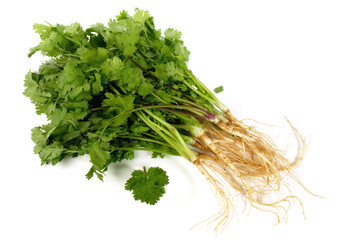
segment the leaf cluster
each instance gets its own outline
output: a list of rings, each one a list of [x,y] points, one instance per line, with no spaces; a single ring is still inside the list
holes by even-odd
[[[90,180],[95,174],[101,181],[110,164],[134,157],[134,151],[144,150],[153,152],[152,157],[164,157],[164,154],[180,155],[190,160],[195,159],[195,153],[186,145],[193,141],[192,134],[188,128],[175,126],[191,126],[200,127],[203,119],[210,117],[216,111],[215,106],[219,104],[214,97],[187,68],[186,63],[189,58],[189,52],[181,39],[181,33],[173,29],[166,29],[163,34],[154,26],[154,20],[147,11],[136,9],[132,17],[124,10],[107,24],[97,23],[84,30],[78,22],[68,25],[34,24],[34,31],[40,35],[41,40],[38,45],[30,49],[29,57],[38,52],[47,57],[37,71],[30,71],[26,74],[24,82],[24,95],[28,97],[35,106],[37,114],[45,114],[49,123],[32,129],[32,139],[35,143],[34,152],[39,155],[42,164],[56,164],[68,156],[75,157],[86,154],[90,155],[92,166],[86,177]],[[147,202],[152,204],[155,200],[151,199]],[[152,176],[149,168],[148,177]]]

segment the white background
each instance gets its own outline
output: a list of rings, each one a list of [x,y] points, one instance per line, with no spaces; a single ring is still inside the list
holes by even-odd
[[[214,198],[204,178],[194,166],[181,158],[152,159],[148,153],[139,153],[135,160],[124,162],[111,168],[104,182],[94,179],[87,181],[84,176],[90,166],[88,157],[66,160],[56,166],[40,166],[39,157],[32,152],[33,144],[30,138],[30,129],[45,122],[44,116],[37,116],[29,100],[22,96],[24,75],[29,69],[36,70],[41,60],[39,53],[29,60],[26,56],[29,48],[37,44],[39,39],[32,29],[32,24],[45,22],[68,24],[78,21],[85,27],[98,22],[106,23],[123,9],[133,12],[135,7],[149,10],[154,17],[157,28],[171,27],[183,31],[183,39],[191,53],[190,69],[211,89],[223,84],[225,91],[217,95],[231,110],[237,118],[253,118],[265,123],[285,126],[284,116],[288,117],[309,141],[309,150],[304,162],[296,171],[304,184],[315,193],[322,195],[327,199],[316,198],[294,185],[297,194],[303,201],[307,219],[303,219],[299,205],[295,205],[289,213],[288,222],[275,226],[273,216],[254,211],[247,217],[247,211],[240,211],[219,239],[347,239],[347,176],[348,159],[346,151],[348,144],[347,83],[348,71],[348,10],[347,1],[296,1],[247,1],[144,1],[71,1],[11,1],[1,2],[0,13],[1,34],[0,41],[1,52],[0,125],[0,239],[134,239],[155,239],[216,238],[213,233],[198,228],[190,231],[190,227],[214,213],[218,209]],[[162,166],[169,174],[170,184],[166,187],[167,192],[157,205],[150,206],[134,201],[130,192],[123,190],[124,183],[132,171],[143,166]],[[286,133],[286,127],[281,127],[271,131]]]

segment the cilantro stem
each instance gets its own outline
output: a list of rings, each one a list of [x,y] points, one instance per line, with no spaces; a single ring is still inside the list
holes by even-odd
[[[141,137],[132,136],[128,136],[124,135],[125,136],[116,136],[119,137],[124,138],[135,139],[143,141],[146,141],[156,143],[164,146],[171,147],[170,145],[164,142],[157,140],[149,138]]]
[[[171,96],[171,98],[178,101],[179,102],[185,103],[198,109],[199,109],[207,115],[210,116],[214,115],[215,114],[206,109],[202,106],[199,105],[194,102],[180,98],[175,96]]]
[[[187,86],[197,94],[203,98],[210,102],[214,102],[215,101],[208,96],[203,93],[197,89],[188,82],[185,80],[183,80],[183,83]]]
[[[154,123],[150,120],[147,118],[148,122],[152,122],[153,124],[151,125],[154,127],[161,132],[162,132],[172,140],[176,141],[175,140],[175,137],[174,139],[170,131],[167,131],[169,130],[165,128],[160,125],[159,125],[155,123]]]
[[[176,150],[182,156],[186,158],[187,160],[192,161],[196,160],[197,157],[194,152],[190,151],[192,149],[184,150],[185,147],[181,144],[178,141],[173,134],[167,131],[162,131],[165,129],[159,125],[150,120],[142,111],[138,111],[140,112],[137,112],[138,117],[142,120],[152,129],[158,134]],[[187,146],[186,142],[183,144]]]
[[[216,106],[222,111],[226,110],[228,108],[223,104],[222,104],[210,90],[189,70],[185,67],[185,72],[189,75],[190,79],[198,86],[198,89],[197,89],[185,80],[183,81],[185,85],[186,85],[197,94],[208,101],[212,103]],[[152,77],[153,77],[158,80],[160,80],[158,78],[131,58],[129,55],[128,58],[130,60],[138,67],[144,72]],[[166,102],[153,93],[151,93],[152,95],[161,101],[161,102],[166,103]],[[173,90],[178,90],[168,84],[166,84],[166,86]],[[193,103],[189,105],[194,105],[198,105]],[[202,109],[201,107],[198,108]],[[208,111],[205,112],[209,113]],[[212,116],[211,114],[210,117]]]
[[[204,116],[206,112],[207,111],[202,110],[202,109],[190,106],[180,105],[173,105],[167,104],[165,105],[158,105],[153,107],[158,108],[166,108],[165,110],[167,110],[167,108],[172,108],[184,109],[190,111],[195,114],[200,116]]]
[[[206,93],[204,94],[198,94],[201,96],[211,102],[216,106],[223,112],[227,110],[228,108],[212,93],[190,70],[186,67],[185,68],[186,73],[190,76],[192,81],[196,84],[198,88],[203,90]],[[195,91],[197,94],[202,92],[199,91]],[[193,88],[189,86],[190,88],[194,90],[194,88]]]
[[[141,69],[143,69],[141,70],[145,72],[148,73],[147,69],[146,69],[140,65],[129,56],[128,55],[128,59],[132,61],[135,65]]]
[[[191,125],[177,124],[173,124],[173,126],[177,129],[184,129],[190,132],[193,136],[197,136],[198,135],[203,131],[205,131],[200,127],[193,126]]]
[[[157,80],[159,80],[156,76],[151,73],[153,72],[150,72],[145,68],[140,65],[129,56],[128,55],[128,59],[129,59],[138,67],[146,74],[156,79]]]
[[[191,112],[188,112],[176,110],[164,108],[163,110],[164,110],[178,114],[181,114],[191,116],[197,119],[199,118],[206,119],[205,117],[195,114]]]
[[[77,153],[80,151],[75,150],[71,150],[65,149],[64,151],[68,153]]]
[[[116,89],[113,85],[109,84],[109,85],[112,91],[113,90],[117,95],[121,95]]]
[[[168,104],[168,102],[164,100],[163,99],[153,92],[151,92],[151,95],[157,99],[161,102],[165,104]]]
[[[138,151],[145,151],[156,152],[165,154],[170,155],[178,156],[182,155],[178,153],[178,152],[173,149],[173,151],[168,151],[161,149],[145,147],[119,147],[115,149],[111,151],[111,152],[119,150],[124,150],[133,151],[131,150]]]
[[[100,106],[102,107],[98,107],[90,109],[90,111],[97,111],[102,110],[110,107],[108,106]]]
[[[101,138],[103,135],[107,127],[113,122],[119,118],[131,113],[142,110],[146,109],[157,108],[166,108],[170,107],[175,108],[187,108],[188,106],[169,105],[157,105],[153,106],[151,105],[149,106],[144,106],[136,108],[126,111],[122,112],[114,117],[106,124],[102,130],[98,140],[100,143]]]
[[[102,130],[98,140],[99,143],[101,139],[101,136],[102,138],[104,132],[109,125],[116,120],[121,117],[125,116],[126,114],[130,114],[130,113],[145,109],[149,108],[153,108],[155,106],[143,106],[145,107],[141,107],[137,108],[122,112],[114,117],[106,124]]]
[[[175,141],[175,145],[178,145],[180,148],[185,154],[184,156],[188,156],[186,157],[191,160],[196,158],[196,156],[191,150],[186,143],[182,138],[180,134],[176,128],[170,124],[147,109],[145,110],[144,110],[147,114],[151,116],[165,126],[173,132],[168,134],[175,140],[179,142],[177,144]]]

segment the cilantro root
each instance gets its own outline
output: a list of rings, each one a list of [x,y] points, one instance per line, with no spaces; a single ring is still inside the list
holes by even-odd
[[[77,22],[69,25],[34,24],[34,29],[40,36],[41,42],[30,50],[29,57],[38,52],[49,58],[41,64],[37,71],[30,71],[26,74],[24,84],[25,88],[24,93],[35,105],[37,114],[46,114],[49,123],[32,129],[32,139],[35,143],[34,152],[38,154],[42,164],[56,164],[68,156],[76,157],[86,154],[90,155],[91,169],[86,175],[87,180],[95,176],[102,180],[110,164],[133,159],[135,151],[153,151],[152,157],[163,157],[167,155],[182,156],[197,167],[213,188],[222,209],[207,222],[216,232],[226,227],[235,211],[233,192],[242,195],[253,208],[268,212],[274,213],[278,222],[285,219],[291,203],[296,200],[302,205],[301,201],[293,195],[284,181],[285,175],[297,180],[292,170],[300,163],[304,156],[306,148],[305,142],[299,131],[288,122],[299,143],[298,156],[292,161],[264,134],[238,120],[229,110],[187,67],[190,53],[181,38],[181,32],[173,29],[166,29],[163,34],[155,27],[154,20],[147,11],[136,9],[133,17],[123,10],[115,19],[110,19],[107,25],[97,23],[84,30]],[[131,191],[135,199],[150,204],[156,204],[165,192],[165,186],[169,181],[165,171],[155,166],[148,169],[135,170],[130,179],[126,182],[125,189]],[[214,89],[215,94],[221,92],[225,89],[221,86]],[[264,201],[266,197],[274,200]],[[288,194],[281,195],[286,189]]]

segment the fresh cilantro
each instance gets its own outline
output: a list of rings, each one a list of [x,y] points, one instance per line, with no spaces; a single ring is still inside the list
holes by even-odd
[[[159,158],[163,158],[166,156],[162,153],[158,152],[153,152],[151,157],[154,158],[161,157]]]
[[[57,142],[55,142],[53,143],[48,145],[43,148],[39,153],[39,155],[42,161],[42,165],[43,164],[51,162],[54,165],[60,161],[63,157],[62,155],[64,152],[64,147],[61,143]]]
[[[147,151],[152,153],[152,157],[159,161],[167,155],[180,156],[195,164],[208,179],[218,189],[220,180],[229,182],[239,168],[248,170],[248,159],[243,159],[247,164],[242,168],[231,164],[238,153],[239,144],[235,148],[226,146],[243,140],[243,135],[250,136],[250,131],[242,126],[237,141],[231,129],[240,127],[225,105],[213,94],[223,92],[224,87],[220,86],[211,91],[187,68],[190,52],[185,45],[180,31],[170,28],[163,32],[155,27],[154,19],[147,11],[136,9],[133,15],[123,11],[105,25],[101,23],[96,23],[85,29],[77,22],[69,25],[55,24],[34,24],[34,30],[40,37],[40,42],[29,50],[28,57],[40,52],[46,59],[36,71],[29,71],[24,77],[24,94],[35,106],[37,114],[45,114],[48,123],[32,128],[32,139],[35,144],[34,151],[40,158],[42,164],[56,164],[68,157],[76,157],[89,154],[91,168],[86,175],[87,180],[95,176],[102,181],[106,173],[112,164],[135,159],[135,151]],[[135,170],[125,185],[125,189],[131,191],[135,199],[152,205],[158,202],[165,192],[165,187],[169,182],[166,172],[157,166],[147,169]],[[258,180],[264,179],[263,170],[266,177],[279,173],[277,169],[266,170],[254,164],[261,161],[252,161],[254,170],[261,169],[259,174],[241,174],[259,187]],[[230,204],[225,204],[215,220],[224,227],[228,216]],[[254,147],[252,140],[244,150],[246,156],[257,156],[261,147]],[[286,163],[285,158],[273,158],[273,147],[264,147],[271,150],[264,157]],[[222,178],[218,179],[205,173],[206,171],[218,173]],[[230,203],[225,197],[229,195],[223,191],[220,195],[226,203]],[[253,198],[255,191],[248,191],[249,199]],[[261,141],[253,141],[259,144],[265,144],[261,137]]]
[[[92,164],[98,169],[101,170],[104,166],[106,162],[110,157],[110,153],[102,148],[99,143],[100,142],[95,142],[90,149],[89,153]]]
[[[103,88],[101,78],[101,74],[97,72],[97,74],[96,72],[94,78],[92,77],[94,79],[96,80],[92,83],[92,88],[93,94],[97,94],[102,91],[103,91]]]
[[[139,200],[148,204],[153,205],[159,201],[159,200],[165,192],[165,185],[169,184],[169,179],[165,171],[158,167],[150,167],[147,171],[145,166],[143,170],[134,170],[131,177],[127,181],[125,185],[125,189],[131,191],[135,200]]]
[[[181,37],[181,32],[180,32],[177,30],[170,28],[168,28],[164,33],[165,37],[170,40],[172,41],[179,40]]]
[[[119,113],[123,111],[128,111],[134,108],[134,103],[133,105],[134,100],[134,96],[130,95],[122,96],[117,96],[114,94],[108,92],[105,94],[106,98],[103,102],[102,105],[107,107],[111,107],[108,109],[115,110]]]
[[[220,87],[216,87],[214,90],[215,93],[219,93],[224,91],[224,90],[223,86],[218,86]]]
[[[181,39],[182,33],[172,28],[163,31],[155,28],[154,20],[147,11],[136,9],[133,16],[124,11],[106,24],[96,23],[85,29],[77,22],[69,25],[35,24],[33,29],[40,37],[41,41],[29,51],[29,57],[38,52],[47,58],[36,71],[29,71],[24,78],[24,94],[35,106],[37,114],[46,114],[48,124],[32,128],[32,139],[35,144],[34,151],[40,158],[42,164],[56,164],[69,156],[74,157],[89,154],[92,166],[86,175],[87,180],[96,175],[101,181],[110,164],[133,159],[135,151],[140,150],[152,152],[152,158],[163,158],[167,155],[182,156],[191,161],[197,158],[196,152],[189,147],[194,141],[193,127],[200,128],[203,122],[214,118],[215,107],[221,104],[193,75],[186,66],[189,56],[189,52]],[[151,168],[147,171],[135,171],[125,187],[132,190],[135,198],[150,204],[155,204],[165,191],[164,186],[169,182],[165,172],[159,168]]]

